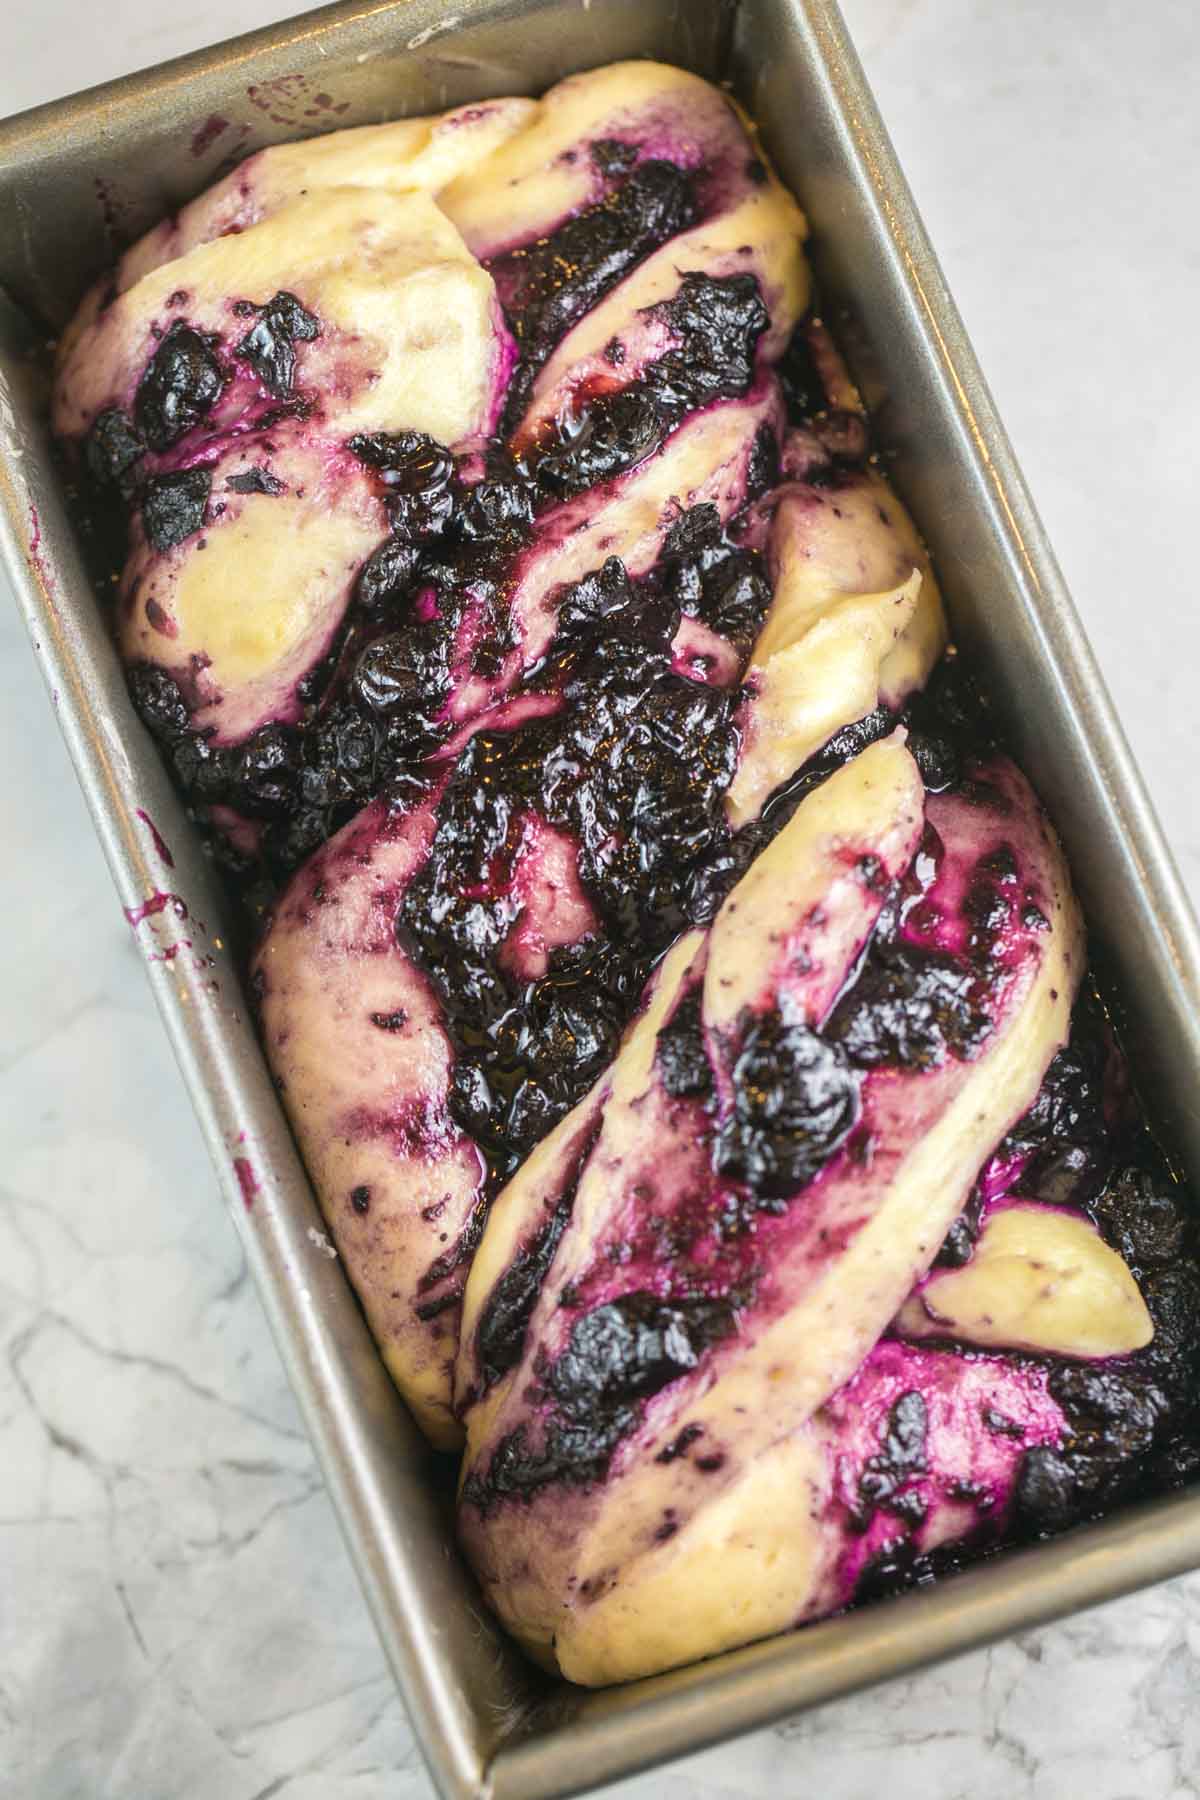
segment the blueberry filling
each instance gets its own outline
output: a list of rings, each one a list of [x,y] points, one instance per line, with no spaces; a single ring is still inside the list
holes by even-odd
[[[1184,1197],[1172,1182],[1161,1175],[1157,1181],[1148,1169],[1134,1165],[1118,1169],[1091,1203],[1090,1210],[1107,1239],[1131,1267],[1148,1272],[1181,1266],[1190,1249],[1190,1235]]]
[[[869,1605],[913,1589],[926,1587],[959,1572],[991,1545],[983,1533],[977,1534],[977,1541],[963,1540],[922,1553],[910,1532],[901,1530],[875,1553],[865,1566],[855,1589],[854,1600],[856,1606]],[[969,1484],[961,1498],[978,1507],[982,1506],[984,1497]]]
[[[520,349],[521,359],[507,396],[502,435],[510,434],[525,411],[535,375],[568,330],[655,249],[696,221],[697,209],[691,177],[670,162],[646,161],[599,201],[536,242],[492,259],[488,265]],[[610,158],[607,172],[617,173],[616,163]],[[600,148],[598,162],[607,153]]]
[[[918,1496],[905,1488],[913,1477],[924,1473],[928,1415],[926,1401],[919,1391],[911,1390],[901,1394],[890,1410],[879,1451],[867,1460],[858,1482],[857,1505],[851,1520],[852,1529],[864,1533],[879,1507],[883,1507],[912,1526],[917,1526],[923,1521],[923,1506]]]
[[[417,1283],[417,1294],[431,1296],[418,1302],[414,1310],[418,1320],[427,1321],[461,1303],[467,1273],[481,1238],[487,1212],[483,1205],[476,1205],[459,1235],[448,1249],[432,1261]],[[447,1282],[452,1284],[435,1295],[430,1292]]]
[[[189,710],[177,683],[159,665],[140,663],[132,666],[128,672],[128,681],[132,698],[139,714],[161,744],[167,747],[188,734],[190,723]]]
[[[676,296],[653,309],[670,330],[674,346],[647,368],[643,379],[660,406],[675,417],[715,401],[744,394],[754,384],[756,343],[771,321],[754,275],[744,274],[716,278],[693,272],[685,275]]]
[[[476,1345],[481,1381],[481,1392],[485,1392],[519,1362],[525,1346],[526,1329],[554,1255],[569,1219],[573,1193],[556,1207],[548,1220],[525,1248],[518,1252],[493,1289],[477,1329]]]
[[[579,415],[561,426],[553,444],[536,462],[538,484],[556,498],[566,499],[630,470],[660,447],[667,423],[650,393],[635,386],[599,396]]]
[[[950,1055],[967,1060],[981,1049],[992,1027],[977,992],[980,985],[977,972],[954,957],[888,939],[885,934],[877,934],[857,980],[839,1002],[825,1028],[825,1037],[840,1045],[849,1059],[861,1068],[888,1066],[922,1070],[940,1065]]]
[[[859,1078],[838,1045],[800,1023],[787,1023],[773,1010],[750,1023],[732,1070],[733,1109],[717,1140],[713,1159],[720,1174],[745,1185],[768,1211],[792,1198],[846,1141],[860,1114]]]
[[[211,487],[211,471],[202,467],[158,476],[147,484],[142,501],[142,520],[147,541],[156,552],[162,553],[172,548],[200,529],[204,523]]]
[[[290,394],[293,388],[296,362],[295,342],[312,341],[321,334],[318,322],[291,293],[281,290],[261,309],[248,302],[238,303],[234,310],[243,316],[257,314],[255,323],[236,346],[235,355],[248,364],[266,388],[277,397],[283,398]]]
[[[159,344],[142,377],[135,396],[134,415],[137,430],[152,450],[167,451],[206,417],[221,394],[226,379],[215,353],[216,338],[199,333],[180,321],[172,325]]]
[[[1019,1184],[1020,1191],[1054,1204],[1082,1204],[1099,1188],[1107,1172],[1108,1125],[1106,1096],[1112,1053],[1106,1019],[1094,998],[1086,988],[1074,1016],[1070,1042],[1053,1058],[1033,1107],[1007,1136],[999,1154],[1020,1153],[1026,1158]]]
[[[653,1394],[697,1366],[703,1352],[735,1330],[734,1308],[726,1301],[698,1298],[663,1301],[651,1293],[634,1292],[603,1304],[574,1321],[566,1348],[543,1377],[546,1391],[566,1414],[586,1417],[613,1412]]]
[[[385,787],[413,788],[413,770],[445,737],[444,709],[461,619],[470,610],[490,654],[502,643],[498,608],[513,557],[528,538],[532,509],[526,480],[501,449],[487,455],[484,479],[467,489],[459,482],[452,456],[419,432],[357,437],[349,447],[377,477],[392,518],[393,532],[364,563],[340,638],[323,666],[311,672],[302,695],[312,709],[298,725],[266,724],[240,745],[219,749],[189,728],[179,685],[163,671],[150,681],[144,669],[130,674],[131,690],[144,719],[170,753],[174,774],[195,807],[220,804],[265,823],[260,854],[270,872],[283,877]],[[191,495],[191,473],[161,479]],[[421,594],[432,601],[427,618],[416,614]]]
[[[713,1080],[712,1071],[702,1033],[699,989],[695,989],[677,1005],[668,1022],[659,1031],[656,1042],[656,1061],[664,1090],[673,1098],[705,1098],[712,1092]]]
[[[554,1210],[527,1244],[519,1250],[493,1289],[481,1315],[476,1334],[476,1348],[480,1377],[480,1393],[484,1393],[519,1362],[525,1346],[527,1327],[554,1256],[573,1211],[579,1181],[598,1134],[598,1126],[586,1134],[573,1159],[573,1171]]]
[[[647,587],[665,603],[688,617],[695,617],[733,645],[744,663],[748,660],[771,599],[771,587],[759,557],[732,550],[729,536],[723,531],[716,507],[703,503],[684,512],[665,540],[662,556],[647,580]]]
[[[1200,1274],[1195,1266],[1200,1240],[1189,1198],[1167,1170],[1143,1121],[1130,1117],[1107,1129],[1101,1126],[1095,1153],[1100,1163],[1113,1165],[1098,1193],[1090,1196],[1086,1186],[1061,1204],[1081,1204],[1133,1271],[1154,1324],[1155,1336],[1146,1349],[1101,1363],[1047,1359],[1047,1391],[1065,1415],[1068,1430],[1057,1445],[1032,1445],[1021,1458],[1007,1537],[1046,1537],[1133,1500],[1200,1479]],[[860,1603],[947,1575],[967,1565],[986,1543],[965,1541],[926,1554],[906,1535],[895,1538],[867,1565],[854,1593]],[[1078,1127],[1075,1106],[1061,1107],[1061,1082],[1053,1080],[1009,1139],[1014,1144],[1036,1134],[1044,1149],[1069,1144]],[[1095,998],[1085,992],[1077,1009],[1072,1046],[1078,1048],[1097,1033]],[[983,1496],[963,1494],[976,1505]],[[1066,1135],[1057,1139],[1055,1119]]]
[[[436,749],[447,729],[442,716],[464,619],[472,620],[473,670],[486,678],[498,672],[504,655],[503,602],[514,559],[531,536],[540,463],[523,468],[495,444],[487,451],[483,481],[465,486],[448,451],[420,433],[360,435],[348,446],[375,475],[388,508],[393,533],[363,565],[349,611],[331,655],[305,678],[302,698],[315,709],[295,727],[270,724],[230,751],[156,727],[171,747],[175,776],[201,809],[218,803],[266,823],[259,850],[268,869],[281,876],[297,865],[373,795]],[[726,835],[718,817],[735,750],[729,700],[698,683],[659,685],[644,727],[631,717],[647,678],[662,674],[679,609],[700,616],[747,654],[771,594],[755,555],[734,550],[712,509],[704,509],[703,542],[670,544],[655,575],[636,597],[655,615],[638,637],[655,644],[657,660],[626,640],[602,682],[611,760],[627,769],[629,802],[666,803],[676,848],[685,847],[689,880],[700,880],[698,852]],[[682,346],[652,365],[645,378],[660,423],[718,391],[742,392],[753,375],[753,348],[767,316],[751,276],[716,281],[690,274],[662,310]],[[654,846],[648,813],[634,843],[622,843],[605,886],[620,887],[625,936],[666,898],[668,843]],[[692,796],[678,769],[667,780],[636,776],[656,747],[668,754],[694,753],[701,778]],[[580,650],[562,632],[547,674],[564,681]],[[633,893],[646,873],[651,887],[643,907]],[[619,839],[622,825],[611,806],[601,808]],[[587,758],[591,747],[585,731],[572,753]],[[574,591],[610,581],[601,570]],[[590,441],[586,428],[571,441],[580,450]],[[623,734],[610,729],[618,714],[627,716]],[[271,768],[267,786],[259,778],[264,755]],[[631,595],[623,590],[620,605],[632,614]],[[685,915],[673,896],[676,930]],[[619,435],[607,448],[623,456]]]
[[[146,444],[128,416],[118,408],[109,408],[98,416],[88,435],[84,448],[85,465],[91,479],[98,489],[114,488],[126,499],[131,498],[134,472],[145,452]]]
[[[541,1136],[579,1100],[610,1060],[655,960],[683,929],[709,920],[749,863],[785,823],[804,794],[897,721],[883,710],[844,730],[750,828],[732,835],[722,805],[737,753],[731,696],[675,673],[668,650],[682,612],[720,624],[749,650],[771,593],[755,553],[735,549],[711,506],[681,514],[652,573],[635,585],[615,558],[561,597],[556,640],[527,685],[561,697],[555,716],[511,733],[478,733],[462,754],[441,802],[431,853],[407,891],[397,923],[400,940],[436,983],[455,1051],[450,1110],[487,1154],[494,1184],[509,1178]],[[757,1022],[744,1045],[735,1108],[714,1149],[719,1171],[748,1192],[730,1229],[748,1230],[756,1209],[778,1210],[845,1144],[857,1121],[859,1072],[884,1063],[921,1068],[948,1055],[973,1056],[986,1038],[987,918],[978,927],[977,961],[940,957],[903,941],[887,911],[855,983],[820,1036],[784,1031],[776,1017]],[[515,857],[533,816],[564,830],[576,847],[581,883],[598,916],[600,933],[552,953],[545,974],[529,982],[514,975],[501,956],[514,920],[511,887]],[[909,715],[914,742],[936,722],[945,741],[944,762],[957,776],[970,744],[987,743],[986,717],[952,668]],[[702,1044],[681,1049],[689,1015],[686,1004],[660,1040],[659,1058],[671,1081],[704,1083]],[[978,873],[980,895],[1003,883],[1001,871]]]
[[[579,1099],[610,1060],[655,958],[690,921],[685,906],[690,876],[729,839],[722,804],[737,754],[730,695],[675,673],[669,652],[680,610],[655,582],[636,588],[615,558],[562,596],[557,636],[545,661],[530,676],[531,689],[561,696],[555,715],[511,733],[478,732],[460,757],[440,806],[430,855],[408,889],[397,921],[402,940],[437,984],[457,1051],[451,1107],[458,1122],[484,1145],[497,1180],[507,1176],[544,1132]],[[551,953],[546,974],[526,982],[507,969],[501,955],[513,923],[512,872],[530,821],[534,816],[567,833],[577,850],[580,880],[599,917],[602,932]],[[765,604],[766,584],[754,572],[757,558],[707,534],[694,555],[704,567],[691,570],[683,553],[672,559],[678,580],[714,584],[719,567],[728,586],[740,570]]]
[[[539,484],[555,498],[568,498],[632,468],[654,452],[688,414],[715,401],[745,395],[754,381],[756,343],[770,321],[755,278],[749,274],[715,278],[692,272],[684,276],[676,296],[651,310],[669,329],[674,346],[648,365],[639,380],[624,388],[592,397],[576,412],[558,420],[529,457]]]
[[[419,432],[392,434],[381,433],[352,437],[348,446],[355,455],[375,470],[385,490],[393,532],[403,541],[419,544],[440,537],[449,525],[455,505],[455,464],[452,455],[433,439]]]
[[[809,320],[805,319],[798,324],[792,335],[777,369],[790,420],[794,423],[805,423],[827,406],[827,391],[812,349]]]
[[[1047,1360],[1048,1391],[1067,1417],[1068,1433],[1057,1446],[1033,1445],[1022,1458],[1014,1505],[1014,1525],[1020,1534],[1046,1535],[1137,1495],[1179,1485],[1200,1473],[1200,1274],[1196,1267],[1200,1236],[1187,1194],[1171,1176],[1140,1116],[1127,1104],[1112,1104],[1113,1049],[1107,1019],[1092,987],[1085,985],[1074,1013],[1070,1043],[1052,1062],[1035,1102],[996,1150],[996,1162],[1017,1158],[1021,1168],[1013,1192],[1084,1212],[1123,1257],[1138,1283],[1154,1325],[1154,1338],[1145,1349],[1100,1363]],[[978,1186],[938,1257],[941,1264],[959,1266],[969,1260],[980,1225],[985,1198]]]
[[[635,1426],[644,1401],[697,1366],[704,1351],[736,1330],[736,1311],[729,1301],[694,1298],[663,1301],[651,1293],[635,1292],[598,1306],[575,1321],[565,1350],[538,1376],[551,1404],[541,1450],[530,1448],[526,1427],[519,1426],[500,1441],[485,1472],[472,1474],[464,1485],[463,1498],[484,1513],[504,1499],[527,1500],[549,1484],[587,1485],[604,1477],[617,1447]]]
[[[935,1260],[934,1267],[955,1268],[963,1267],[969,1262],[980,1232],[985,1195],[978,1182],[974,1187],[963,1210],[951,1226]]]

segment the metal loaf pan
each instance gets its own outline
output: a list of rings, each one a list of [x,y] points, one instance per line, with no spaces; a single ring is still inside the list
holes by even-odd
[[[123,904],[133,914],[163,889],[177,896],[136,924],[154,989],[414,1726],[443,1794],[521,1800],[574,1793],[790,1712],[1200,1565],[1200,1493],[1147,1504],[1052,1543],[1004,1556],[944,1584],[647,1682],[591,1695],[537,1678],[486,1617],[454,1549],[431,1460],[384,1373],[342,1271],[309,1236],[321,1221],[258,1048],[222,923],[223,899],[148,738],[133,715],[47,452],[43,391],[30,349],[62,321],[117,247],[213,180],[232,154],[272,141],[513,91],[536,92],[569,71],[639,54],[672,60],[729,83],[760,121],[770,150],[810,216],[827,314],[842,319],[853,366],[870,399],[892,472],[937,557],[957,636],[999,703],[1012,739],[1066,841],[1101,962],[1124,1009],[1128,1045],[1166,1141],[1200,1188],[1200,942],[1178,880],[1049,549],[836,10],[826,0],[458,0],[351,0],[0,124],[0,378],[0,520],[14,583]],[[147,820],[169,842],[175,865],[165,867]]]

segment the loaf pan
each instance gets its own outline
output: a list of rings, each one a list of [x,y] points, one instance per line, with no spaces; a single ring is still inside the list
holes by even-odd
[[[1154,1501],[911,1594],[668,1675],[594,1694],[537,1677],[489,1620],[452,1544],[444,1480],[390,1384],[330,1245],[260,1052],[233,956],[224,898],[130,701],[68,518],[46,435],[44,378],[35,352],[69,316],[84,287],[122,244],[211,182],[238,155],[269,142],[513,92],[537,92],[568,72],[631,56],[656,56],[726,82],[761,123],[769,149],[812,220],[823,300],[872,407],[889,470],[934,551],[957,638],[996,701],[1012,742],[1063,836],[1091,927],[1093,952],[1122,1011],[1126,1046],[1164,1143],[1200,1189],[1200,940],[1176,873],[1041,528],[835,7],[818,0],[352,0],[16,117],[0,127],[0,517],[7,559],[59,720],[330,1489],[376,1625],[435,1780],[447,1799],[533,1800],[578,1792],[822,1701],[1200,1565],[1200,1493]]]

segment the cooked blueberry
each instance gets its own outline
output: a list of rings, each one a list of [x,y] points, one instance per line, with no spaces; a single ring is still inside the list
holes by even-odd
[[[748,658],[772,598],[761,555],[734,544],[724,532],[716,508],[705,503],[684,513],[668,533],[660,563],[646,585],[671,601],[681,612],[699,618],[734,645],[743,659]]]
[[[619,559],[611,557],[598,569],[565,592],[559,605],[558,624],[560,632],[579,632],[582,628],[593,629],[609,617],[633,606],[634,596],[624,566]]]
[[[1142,1292],[1153,1321],[1155,1333],[1149,1352],[1156,1363],[1166,1366],[1167,1373],[1186,1384],[1192,1380],[1191,1370],[1200,1352],[1200,1270],[1192,1260],[1173,1267],[1154,1271],[1143,1281]]]
[[[378,470],[386,485],[405,491],[416,492],[447,486],[454,475],[455,466],[452,455],[434,439],[421,432],[407,431],[394,434],[383,433],[359,434],[349,440],[349,448],[361,461]]]
[[[142,518],[146,539],[156,552],[164,553],[203,527],[211,486],[211,471],[205,467],[159,475],[147,484],[142,501]]]
[[[671,526],[663,542],[662,554],[665,559],[697,557],[721,543],[723,530],[721,517],[716,505],[702,502],[683,511]]]
[[[978,1184],[973,1190],[963,1210],[951,1226],[935,1259],[935,1267],[962,1267],[971,1259],[980,1231],[984,1195]]]
[[[1071,1421],[1074,1455],[1100,1456],[1116,1462],[1140,1456],[1150,1448],[1165,1405],[1163,1394],[1133,1372],[1083,1365],[1059,1364],[1050,1373],[1047,1388]]]
[[[551,973],[533,984],[526,992],[524,1005],[525,1021],[519,1047],[538,1072],[551,1076],[561,1070],[570,1070],[577,1081],[585,1083],[599,1074],[614,1056],[624,1022],[622,1011],[604,991],[576,978],[570,967],[562,974]]]
[[[711,1092],[713,1077],[703,1037],[700,1012],[700,991],[696,990],[679,1003],[666,1025],[660,1029],[656,1042],[656,1061],[664,1088],[671,1097],[702,1097]]]
[[[146,724],[160,742],[168,744],[188,731],[190,720],[189,710],[178,685],[164,669],[148,662],[132,665],[128,672],[128,682],[135,707]]]
[[[206,417],[222,392],[226,380],[214,351],[215,339],[200,334],[182,322],[175,323],[161,340],[138,386],[134,407],[135,422],[142,437],[155,451],[167,450]]]
[[[590,1139],[581,1149],[572,1178],[552,1214],[519,1252],[493,1289],[480,1317],[475,1340],[484,1391],[518,1363],[523,1352],[528,1322],[573,1209],[578,1179],[591,1147]]]
[[[980,1049],[991,1029],[989,1018],[975,1000],[975,972],[950,956],[909,946],[880,944],[869,953],[855,982],[842,997],[826,1025],[825,1036],[841,1046],[849,1061],[863,1068],[892,1065],[920,1069],[938,1066],[949,1056],[968,1059]]]
[[[780,451],[779,442],[774,427],[764,423],[756,433],[746,473],[746,501],[751,502],[759,498],[778,483],[780,476]]]
[[[301,806],[288,818],[270,821],[267,825],[262,843],[263,855],[268,866],[283,876],[297,867],[325,841],[334,827],[327,809]]]
[[[1047,1446],[1036,1446],[1026,1452],[1021,1462],[1016,1493],[1017,1514],[1022,1523],[1038,1532],[1057,1532],[1071,1523],[1077,1509],[1076,1486],[1070,1465],[1058,1452]]]
[[[388,537],[368,559],[358,574],[355,591],[356,604],[371,617],[385,618],[407,602],[420,557],[419,549],[407,540],[397,537]]]
[[[925,1397],[916,1389],[902,1393],[891,1408],[883,1430],[880,1450],[867,1459],[859,1479],[857,1501],[853,1523],[856,1530],[864,1531],[880,1505],[895,1513],[914,1515],[924,1507],[918,1495],[905,1496],[901,1491],[912,1477],[924,1472],[928,1417]]]
[[[864,1565],[854,1590],[855,1605],[869,1605],[907,1591],[932,1579],[939,1565],[936,1556],[922,1555],[908,1536],[898,1536],[888,1540]]]
[[[591,401],[558,443],[536,463],[538,483],[560,499],[570,497],[631,469],[657,449],[664,435],[664,420],[651,394],[635,386]]]
[[[1200,1445],[1194,1436],[1175,1435],[1159,1447],[1150,1466],[1150,1481],[1154,1488],[1170,1489],[1194,1484],[1200,1476]],[[1193,1435],[1197,1425],[1193,1422],[1189,1427]]]
[[[292,727],[273,722],[259,728],[236,753],[236,765],[232,777],[240,809],[255,817],[272,817],[289,810],[298,781],[302,752],[299,736]]]
[[[486,459],[485,479],[466,489],[455,520],[456,528],[464,539],[472,543],[519,544],[527,536],[533,521],[534,491],[527,477],[503,450],[493,449]]]
[[[516,1164],[522,1161],[547,1134],[563,1115],[563,1109],[558,1103],[553,1080],[544,1081],[531,1074],[520,1081],[511,1098],[504,1121],[503,1136]]]
[[[502,1438],[484,1474],[473,1472],[462,1487],[462,1502],[477,1507],[485,1513],[504,1499],[525,1500],[554,1481],[573,1486],[585,1486],[604,1477],[618,1443],[636,1423],[637,1413],[631,1408],[584,1421],[568,1417],[548,1428],[541,1451],[531,1449],[524,1424]]]
[[[1034,1152],[1021,1184],[1028,1191],[1037,1193],[1044,1160],[1059,1158],[1067,1145],[1079,1145],[1092,1150],[1106,1139],[1104,1093],[1107,1047],[1103,1034],[1103,1020],[1097,1020],[1082,1002],[1073,1019],[1071,1040],[1052,1060],[1032,1107],[1010,1132],[1007,1143]]]
[[[562,499],[630,469],[653,452],[684,415],[717,399],[746,393],[754,377],[754,348],[769,319],[752,276],[716,278],[690,273],[685,275],[676,296],[653,309],[670,327],[676,345],[647,366],[639,380],[626,388],[591,399],[576,418],[560,421],[555,434],[537,456],[536,473],[540,485]]]
[[[685,275],[676,296],[655,309],[677,340],[675,347],[649,366],[643,378],[658,401],[684,413],[719,398],[730,398],[745,393],[753,383],[755,351],[758,339],[770,321],[755,278],[749,274],[718,277],[692,272]]]
[[[408,625],[404,630],[377,639],[360,654],[350,683],[353,695],[374,712],[387,712],[398,709],[418,710],[431,722],[445,699],[449,684],[448,645],[444,631],[436,623]]]
[[[1173,1265],[1186,1253],[1189,1235],[1189,1222],[1184,1194],[1167,1178],[1154,1179],[1147,1170],[1135,1166],[1118,1169],[1094,1201],[1094,1215],[1106,1238],[1132,1267],[1145,1269]]]
[[[109,408],[97,417],[86,439],[84,454],[89,475],[97,485],[115,487],[127,495],[131,485],[127,478],[145,453],[146,445],[127,414],[117,408]]]
[[[731,564],[715,572],[705,583],[702,618],[718,633],[734,644],[747,657],[758,634],[771,599],[771,588],[762,570],[747,558],[731,560]]]
[[[414,431],[395,434],[360,434],[350,439],[348,447],[360,459],[376,471],[385,488],[390,519],[397,536],[419,543],[441,535],[449,523],[455,507],[455,463],[449,452],[428,435]]]
[[[710,924],[728,894],[749,868],[751,862],[768,840],[768,834],[755,824],[714,843],[688,874],[682,897],[683,910],[689,922],[699,925]]]
[[[584,1417],[613,1412],[651,1395],[697,1366],[705,1349],[736,1331],[736,1312],[726,1300],[700,1298],[665,1301],[650,1293],[636,1292],[597,1307],[574,1322],[568,1344],[546,1376],[546,1389],[569,1415]]]
[[[202,735],[188,731],[171,744],[171,761],[178,780],[186,792],[205,801],[222,800],[225,796],[229,763],[228,753],[213,748]]]
[[[280,397],[290,394],[294,384],[296,358],[295,341],[311,341],[320,335],[319,323],[290,292],[280,291],[261,310],[255,323],[236,347],[236,355],[250,366],[269,391]]]
[[[910,734],[909,747],[916,761],[926,788],[929,792],[940,793],[955,785],[960,778],[960,765],[957,750],[952,739],[932,732],[915,730]]]
[[[721,1174],[745,1184],[754,1195],[767,1199],[788,1199],[806,1185],[843,1143],[859,1117],[859,1081],[839,1048],[800,1023],[786,1024],[776,1011],[751,1023],[732,1071],[733,1112],[717,1140],[714,1159]]]

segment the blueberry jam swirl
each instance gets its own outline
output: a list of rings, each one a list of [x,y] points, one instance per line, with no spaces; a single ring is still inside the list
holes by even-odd
[[[446,703],[462,667],[461,633],[470,620],[470,670],[486,679],[495,676],[507,657],[505,610],[518,559],[535,538],[537,517],[556,501],[577,497],[651,458],[674,427],[713,400],[744,395],[754,379],[754,345],[767,319],[752,278],[687,276],[677,297],[663,308],[677,346],[647,367],[638,383],[586,400],[561,427],[515,459],[501,439],[487,446],[478,478],[466,483],[450,453],[419,433],[351,438],[347,447],[375,478],[392,530],[362,568],[335,646],[303,686],[309,717],[298,725],[266,723],[240,744],[221,748],[193,730],[179,682],[151,663],[133,667],[129,679],[136,706],[169,755],[176,778],[202,818],[215,803],[261,825],[260,857],[274,877],[284,876],[388,783],[436,752],[452,730]],[[661,577],[704,585],[688,611],[733,634],[744,652],[770,598],[750,555],[739,566],[742,588],[716,594],[712,564],[731,566],[732,546],[700,544],[685,570],[676,568],[688,527],[667,535]],[[207,493],[202,469],[157,477],[142,497],[148,532],[165,549],[199,527]],[[775,439],[764,431],[747,472],[747,501],[766,487],[778,456]],[[711,507],[692,523],[697,540],[717,522]]]

